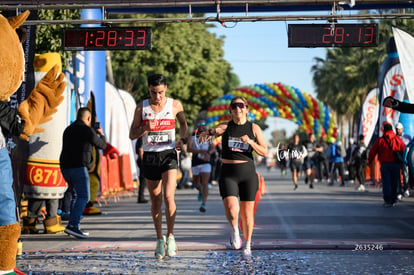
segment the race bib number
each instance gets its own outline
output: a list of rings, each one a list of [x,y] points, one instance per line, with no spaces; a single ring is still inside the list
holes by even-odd
[[[243,142],[238,138],[229,137],[228,144],[229,149],[233,151],[241,152],[245,152],[248,151],[249,147],[249,144]]]
[[[149,145],[164,145],[169,144],[172,142],[168,133],[156,132],[150,132],[148,135],[148,137],[147,141]]]

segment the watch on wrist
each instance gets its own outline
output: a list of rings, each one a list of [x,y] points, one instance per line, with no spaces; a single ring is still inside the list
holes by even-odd
[[[394,99],[392,104],[392,108],[398,107],[399,103],[399,101]]]

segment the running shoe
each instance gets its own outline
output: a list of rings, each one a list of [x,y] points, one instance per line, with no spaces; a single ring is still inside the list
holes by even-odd
[[[169,236],[167,239],[167,253],[166,251],[167,256],[172,257],[176,256],[177,254],[177,248],[174,236]]]
[[[410,195],[410,191],[407,189],[404,193],[404,197],[409,197]]]
[[[233,236],[233,234],[231,234],[230,239],[230,247],[233,249],[237,250],[241,248],[242,244],[242,240],[240,236]]]
[[[247,248],[243,249],[242,253],[243,259],[250,259],[252,255],[251,250],[250,248]]]
[[[362,191],[360,192],[365,191],[365,186],[361,184],[361,186],[360,184],[357,190],[358,191]]]
[[[157,239],[157,243],[155,253],[155,258],[159,260],[163,259],[165,256],[165,252],[166,240],[164,235],[162,239]]]
[[[292,190],[296,190],[298,187],[298,185],[296,184],[294,184],[294,189]]]
[[[391,208],[395,206],[395,204],[393,203],[385,203],[384,202],[383,207],[387,208]]]
[[[203,203],[202,203],[199,209],[200,212],[205,213],[206,211],[206,205]]]

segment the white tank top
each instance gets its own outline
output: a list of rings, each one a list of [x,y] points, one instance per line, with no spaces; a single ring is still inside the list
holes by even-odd
[[[167,98],[167,101],[162,111],[158,112],[153,111],[150,104],[148,99],[144,100],[143,103],[142,115],[143,127],[149,123],[149,120],[156,120],[157,124],[156,128],[150,131],[148,131],[144,134],[142,139],[143,143],[143,150],[147,152],[159,152],[164,151],[170,149],[174,149],[176,144],[175,137],[175,117],[173,111],[173,98]]]
[[[200,150],[204,151],[203,153],[199,153],[195,154],[192,155],[193,164],[194,166],[199,164],[208,163],[210,162],[208,161],[204,161],[205,154],[209,154],[208,152],[210,148],[210,143],[208,142],[204,142],[202,143],[198,141],[198,137],[195,133],[193,136],[192,134],[192,148],[196,150]]]

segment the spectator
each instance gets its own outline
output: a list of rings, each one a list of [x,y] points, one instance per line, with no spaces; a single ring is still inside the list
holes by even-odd
[[[367,159],[368,157],[367,152],[367,148],[364,143],[364,136],[360,135],[357,142],[356,146],[352,152],[351,155],[351,160],[350,162],[352,167],[356,174],[356,178],[359,183],[359,185],[357,189],[359,191],[365,191],[365,169],[367,165]]]
[[[408,184],[409,170],[408,165],[404,162],[402,163],[401,164],[401,168],[402,180],[397,189],[397,196],[398,200],[402,200],[404,194],[408,194],[409,196],[409,188]],[[404,129],[402,123],[397,123],[395,127],[396,129],[396,135],[400,137],[405,145],[406,146],[412,141],[411,136],[403,132]]]
[[[384,107],[388,107],[403,113],[409,113],[414,114],[414,104],[410,103],[402,102],[390,96],[387,96],[383,101],[383,105]],[[408,182],[411,183],[407,185],[413,184],[414,180],[414,171],[409,171],[411,172],[408,178]],[[405,197],[410,195],[409,191],[409,187],[404,193]],[[407,147],[408,143],[405,143],[404,138],[403,141]]]
[[[344,150],[342,146],[339,141],[335,143],[335,140],[332,136],[328,141],[329,147],[329,151],[330,161],[332,165],[331,168],[330,178],[330,182],[329,185],[333,185],[337,178],[337,176],[336,171],[337,173],[338,171],[341,182],[340,186],[345,186],[344,167],[344,160],[343,155],[345,155]]]
[[[315,146],[315,153],[314,157],[317,169],[316,170],[317,178],[320,183],[324,179],[326,183],[328,181],[329,173],[329,162],[327,157],[326,156],[327,146],[325,142],[324,142],[322,138],[321,137],[319,141]]]
[[[396,161],[395,156],[395,151],[404,151],[405,146],[401,138],[399,137],[393,132],[392,125],[386,122],[383,127],[383,137],[378,137],[375,141],[372,147],[369,152],[368,163],[371,163],[377,154],[379,160],[381,164],[381,172],[384,207],[388,208],[394,206],[397,200],[397,188],[400,181],[400,170],[401,164]]]
[[[348,146],[346,150],[346,153],[344,161],[346,166],[346,168],[348,171],[348,179],[350,183],[354,183],[355,179],[355,175],[356,171],[354,166],[353,166],[351,162],[352,160],[352,153],[356,147],[357,146],[357,142],[354,142],[354,139],[350,137]]]
[[[60,158],[60,167],[64,178],[68,184],[72,189],[72,201],[69,222],[64,233],[80,238],[86,238],[90,235],[80,229],[80,222],[81,216],[90,198],[90,183],[88,170],[93,166],[92,145],[104,150],[107,145],[105,137],[102,128],[94,129],[91,127],[92,115],[88,108],[83,107],[78,110],[77,115],[77,119],[65,129],[63,136],[63,143]]]
[[[187,145],[184,145],[180,151],[179,156],[179,161],[180,163],[179,168],[181,173],[181,177],[180,180],[177,185],[177,189],[181,189],[191,187],[192,183],[191,182],[191,161],[192,155],[187,150]]]
[[[405,133],[404,132],[403,124],[399,122],[399,123],[396,124],[396,133],[402,140],[406,147],[412,140],[411,136]]]
[[[222,162],[221,157],[221,153],[222,149],[221,144],[217,144],[215,147],[215,149],[211,155],[210,162],[211,160],[212,170],[210,177],[210,181],[212,185],[217,185],[220,178]]]
[[[139,187],[138,192],[137,203],[148,203],[148,199],[145,199],[145,195],[146,183],[143,170],[143,163],[142,165],[143,156],[144,152],[142,146],[142,137],[139,137],[136,142],[135,151],[136,149],[137,159],[137,165],[139,169]]]

